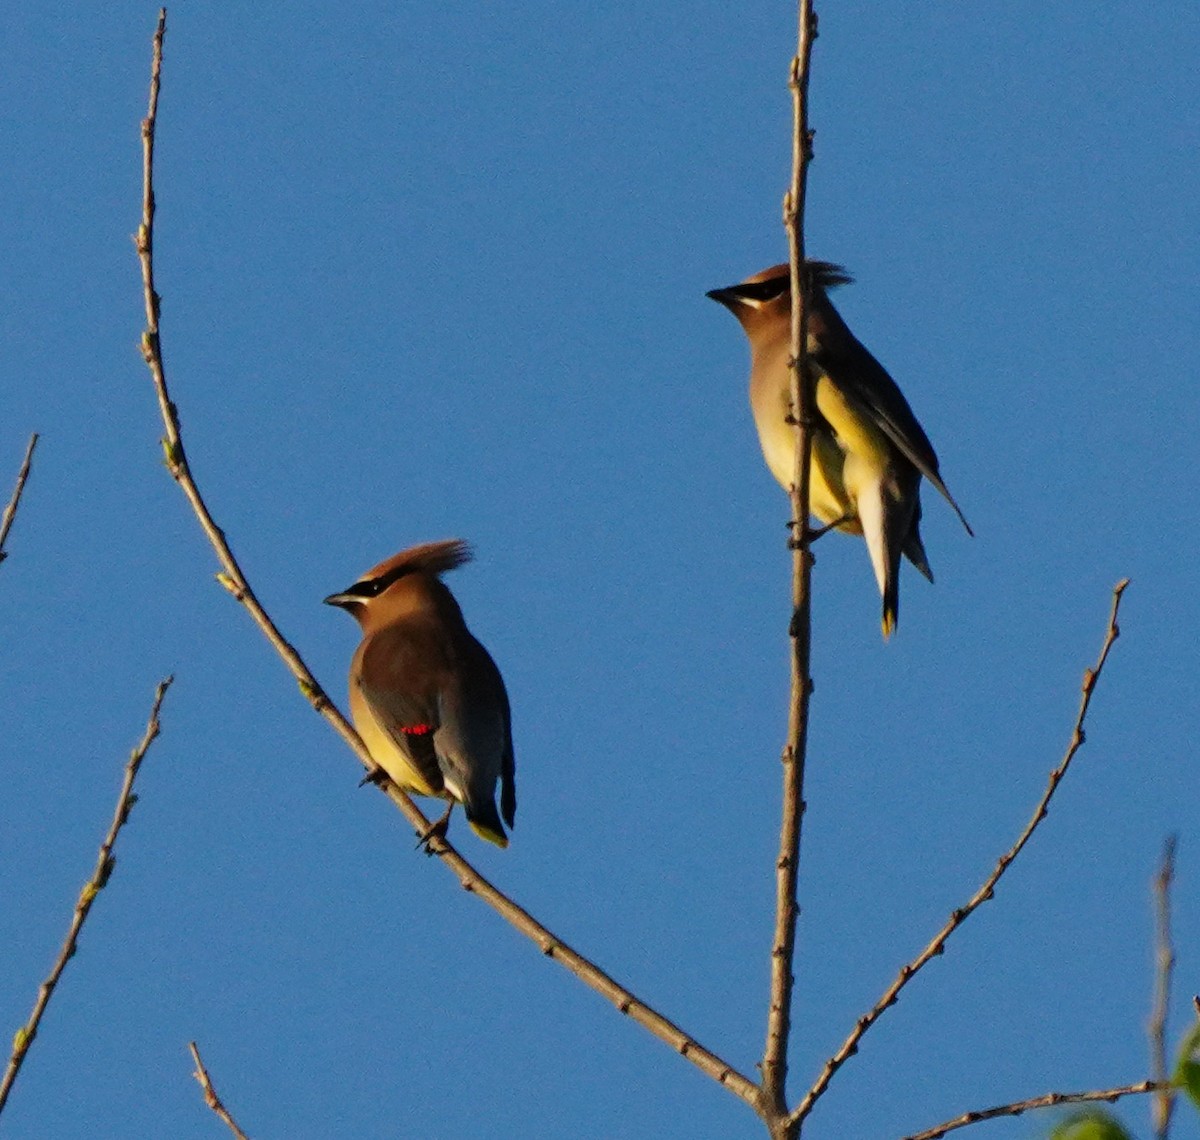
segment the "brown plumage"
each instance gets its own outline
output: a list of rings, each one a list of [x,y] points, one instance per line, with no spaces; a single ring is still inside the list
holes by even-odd
[[[327,603],[348,610],[359,622],[364,635],[350,668],[350,709],[356,728],[374,759],[395,783],[410,791],[463,804],[470,825],[483,838],[507,847],[504,823],[512,827],[516,807],[510,706],[501,674],[485,648],[469,632],[458,603],[438,575],[470,560],[470,548],[458,539],[413,546],[372,568],[347,590],[324,599]],[[500,813],[495,805],[496,782],[502,787]]]

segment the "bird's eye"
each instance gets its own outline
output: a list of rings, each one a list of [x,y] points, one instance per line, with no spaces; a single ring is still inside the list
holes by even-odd
[[[790,283],[788,276],[784,275],[763,281],[746,284],[737,287],[737,292],[746,299],[764,302],[782,295],[788,291]]]
[[[356,597],[372,598],[378,596],[382,588],[382,583],[380,579],[369,579],[354,584],[346,593]]]

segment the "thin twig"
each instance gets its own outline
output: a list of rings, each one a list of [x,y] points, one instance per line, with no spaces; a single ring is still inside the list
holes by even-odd
[[[10,1060],[0,1084],[0,1112],[2,1112],[18,1073],[35,1038],[43,1015],[69,960],[75,955],[79,936],[96,898],[108,882],[115,865],[113,848],[137,798],[133,793],[133,785],[142,762],[151,744],[160,733],[159,712],[165,695],[174,679],[168,677],[157,686],[147,725],[142,739],[131,753],[125,767],[123,784],[110,827],[100,847],[94,872],[78,897],[70,927],[57,959],[48,976],[41,986],[29,1019],[15,1034]]]
[[[197,1045],[193,1040],[188,1046],[196,1067],[194,1076],[201,1086],[206,1104],[226,1125],[238,1140],[249,1140],[248,1136],[242,1131],[217,1094],[208,1072],[201,1059]]]
[[[30,473],[32,456],[39,437],[35,431],[30,437],[12,494],[0,520],[0,563],[8,556],[3,548],[15,519],[16,513]]]
[[[1050,773],[1047,787],[1032,816],[1014,844],[999,860],[991,873],[965,906],[954,911],[947,922],[916,958],[902,967],[896,978],[872,1008],[858,1020],[853,1030],[836,1052],[826,1063],[822,1072],[793,1114],[802,1121],[826,1089],[834,1074],[857,1049],[862,1037],[888,1008],[895,1004],[901,991],[931,959],[941,954],[948,939],[980,905],[993,897],[995,887],[1008,868],[1025,846],[1042,820],[1047,816],[1050,802],[1076,754],[1085,741],[1084,723],[1094,690],[1119,631],[1117,620],[1122,595],[1130,581],[1124,578],[1114,587],[1112,605],[1105,637],[1096,665],[1085,670],[1081,692],[1081,701],[1068,748],[1059,766]]]
[[[1052,1092],[1026,1100],[968,1112],[927,1130],[904,1137],[903,1140],[937,1140],[952,1131],[994,1118],[1019,1116],[1028,1110],[1072,1104],[1095,1102],[1114,1102],[1123,1097],[1153,1092],[1160,1088],[1157,1082],[1148,1080],[1141,1083],[1108,1089],[1071,1093]]]
[[[153,191],[153,152],[165,16],[163,10],[155,37],[148,118],[143,121],[144,171],[143,215],[136,241],[143,277],[147,325],[140,345],[153,380],[166,434],[163,447],[167,469],[188,499],[223,568],[217,580],[244,607],[296,679],[304,696],[357,756],[368,772],[378,770],[365,746],[295,650],[283,636],[257,598],[222,532],[215,522],[190,471],[183,444],[178,412],[168,392],[159,333],[160,300],[155,290],[152,259],[155,198]],[[757,1105],[759,1087],[565,943],[480,874],[450,843],[434,836],[428,846],[456,876],[463,888],[482,900],[549,956],[705,1073],[751,1105]],[[428,834],[429,822],[410,797],[389,781],[381,780],[382,788],[419,835]]]
[[[1168,1082],[1167,1059],[1167,1017],[1175,958],[1172,938],[1170,892],[1174,875],[1176,836],[1171,836],[1166,841],[1159,871],[1155,878],[1154,891],[1156,918],[1156,964],[1152,1010],[1148,1025],[1153,1078],[1161,1085],[1152,1102],[1153,1127],[1158,1140],[1167,1140],[1174,1104],[1174,1091]]]
[[[789,84],[793,103],[793,144],[791,184],[784,200],[784,224],[788,235],[791,291],[791,408],[796,430],[796,451],[790,492],[792,523],[792,592],[790,693],[787,739],[782,755],[783,787],[779,850],[775,865],[776,885],[775,924],[771,950],[770,987],[766,1039],[762,1063],[762,1115],[773,1137],[784,1140],[799,1133],[787,1121],[786,1085],[794,978],[793,970],[798,913],[797,888],[803,815],[809,698],[811,694],[811,628],[810,473],[815,400],[807,363],[807,278],[803,227],[808,163],[811,157],[811,137],[808,125],[807,102],[812,45],[817,33],[817,22],[810,0],[799,0],[797,53],[791,64]]]

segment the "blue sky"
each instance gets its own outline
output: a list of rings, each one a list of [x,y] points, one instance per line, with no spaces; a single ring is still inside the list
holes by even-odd
[[[461,535],[478,553],[449,583],[505,674],[514,708],[520,806],[512,848],[500,853],[454,828],[465,854],[561,935],[746,1072],[762,1053],[787,670],[787,501],[762,464],[746,400],[747,349],[735,321],[703,296],[785,256],[779,206],[789,169],[791,5],[695,5],[363,4],[180,4],[171,9],[160,120],[158,265],[166,361],[195,473],[266,606],[339,700],[357,629],[319,600],[401,546]],[[999,889],[871,1033],[810,1120],[809,1138],[898,1137],[976,1106],[1144,1077],[1151,973],[1150,881],[1166,834],[1178,831],[1176,1035],[1200,986],[1200,829],[1196,825],[1196,350],[1199,10],[1158,1],[1100,10],[1054,0],[1003,6],[823,4],[813,75],[808,250],[855,273],[838,306],[908,395],[977,538],[926,488],[924,532],[937,586],[905,570],[899,635],[880,642],[877,596],[862,543],[833,535],[816,549],[815,669],[791,1090],[801,1093],[845,1033],[1017,836],[1068,740],[1083,667],[1096,658],[1115,580],[1133,578],[1083,749],[1044,826]],[[177,674],[116,865],[0,1124],[12,1138],[220,1135],[189,1074],[186,1041],[197,1039],[223,1095],[254,1137],[759,1137],[749,1110],[569,978],[412,848],[411,832],[309,706],[240,608],[213,582],[216,562],[161,462],[156,404],[136,346],[143,321],[134,247],[153,7],[122,3],[0,13],[0,110],[6,139],[0,484],[6,494],[31,430],[44,438],[0,575],[2,1019],[13,1029],[26,1017],[92,862],[157,679]],[[1040,1135],[1049,1116],[978,1127],[1000,1140]],[[1145,1136],[1148,1106],[1127,1102],[1123,1118]]]

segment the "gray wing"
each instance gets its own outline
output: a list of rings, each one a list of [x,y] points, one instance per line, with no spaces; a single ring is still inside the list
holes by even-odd
[[[938,460],[932,445],[903,394],[886,370],[854,335],[823,291],[818,290],[813,298],[816,350],[813,354],[816,363],[841,385],[849,396],[866,408],[897,448],[944,497],[955,511],[969,534],[974,533],[940,475]]]
[[[511,827],[515,813],[515,763],[511,735],[511,710],[501,674],[485,648],[467,632],[459,648],[460,658],[439,695],[440,726],[435,736],[434,743],[447,780],[457,784],[464,791],[464,802],[470,817],[490,822],[495,815],[495,787],[498,779],[501,783],[501,808],[504,819]]]

